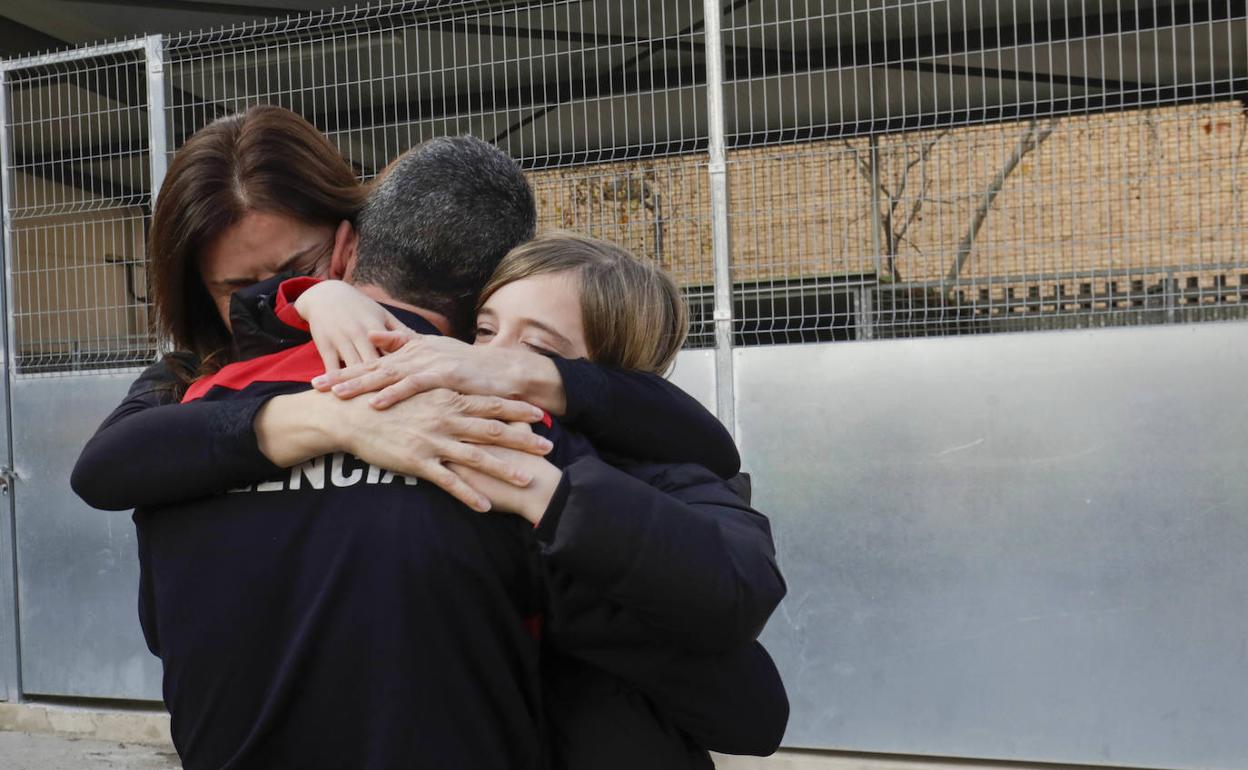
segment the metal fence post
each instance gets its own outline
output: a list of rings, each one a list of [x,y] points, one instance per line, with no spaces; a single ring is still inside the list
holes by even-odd
[[[11,382],[17,359],[16,339],[12,311],[12,237],[11,214],[12,205],[11,160],[9,149],[9,79],[7,70],[0,69],[0,222],[3,228],[0,243],[0,258],[3,262],[3,285],[0,292],[0,327],[3,331],[3,364],[0,407],[4,410],[2,427],[6,462],[2,474],[3,493],[0,497],[0,698],[13,702],[21,698],[21,686],[16,529],[12,466],[13,459]]]
[[[160,34],[146,36],[145,42],[147,82],[148,88],[148,127],[150,178],[150,206],[154,212],[157,197],[167,169],[167,147],[165,109],[165,83],[163,49],[163,39]]]
[[[733,298],[730,256],[730,233],[728,219],[728,183],[727,179],[721,26],[722,9],[715,0],[704,0],[705,57],[708,119],[708,170],[710,185],[714,288],[713,318],[715,333],[717,416],[734,436],[736,432],[735,409],[735,387],[733,357]]]
[[[164,56],[162,34],[146,36],[145,43],[146,77],[147,81],[148,143],[150,184],[149,203],[149,216],[154,215],[157,200],[167,169],[167,153],[168,145],[166,133]],[[156,342],[158,354],[173,352],[172,341],[159,339],[159,334]]]

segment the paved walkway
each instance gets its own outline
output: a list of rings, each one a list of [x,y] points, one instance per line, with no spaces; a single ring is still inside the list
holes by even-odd
[[[0,731],[0,766],[5,770],[178,770],[181,766],[171,748],[165,748],[53,736]]]

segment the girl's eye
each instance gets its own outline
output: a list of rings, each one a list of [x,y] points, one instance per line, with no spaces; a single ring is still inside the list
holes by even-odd
[[[480,327],[480,326],[476,328],[475,337],[479,339],[492,336],[494,334],[493,330],[486,327]]]
[[[555,357],[559,355],[557,352],[543,346],[529,342],[523,342],[527,347],[535,352],[548,357]]]

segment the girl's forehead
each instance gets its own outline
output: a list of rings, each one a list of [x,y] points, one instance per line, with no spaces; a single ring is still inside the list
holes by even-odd
[[[497,289],[483,306],[499,311],[517,312],[527,307],[535,311],[568,307],[579,310],[579,283],[574,275],[568,271],[556,273],[545,273],[521,278],[506,284]]]

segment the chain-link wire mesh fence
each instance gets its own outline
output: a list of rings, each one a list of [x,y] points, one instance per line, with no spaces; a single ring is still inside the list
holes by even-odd
[[[530,170],[542,223],[613,239],[674,273],[694,308],[690,347],[715,346],[714,319],[730,324],[733,345],[795,343],[1239,318],[1248,306],[1248,197],[1244,196],[1248,79],[1248,11],[1241,2],[1058,1],[890,2],[739,0],[718,6],[689,0],[646,3],[563,1],[520,3],[429,2],[383,5],[165,38],[156,81],[143,45],[5,63],[4,86],[8,253],[17,365],[26,374],[131,365],[154,356],[144,264],[153,152],[174,152],[189,135],[215,118],[264,102],[294,109],[327,133],[365,180],[398,154],[432,136],[470,133],[497,143]],[[148,114],[150,82],[164,98],[163,120]],[[725,170],[728,196],[718,208],[711,176]],[[719,8],[716,36],[708,45],[704,8]],[[708,87],[723,95],[723,114],[708,109]],[[722,78],[707,67],[710,49],[722,55]],[[725,152],[717,157],[711,135],[723,135]],[[716,307],[715,283],[732,289]],[[716,248],[726,249],[723,269],[716,270]],[[719,215],[727,243],[713,238]]]

